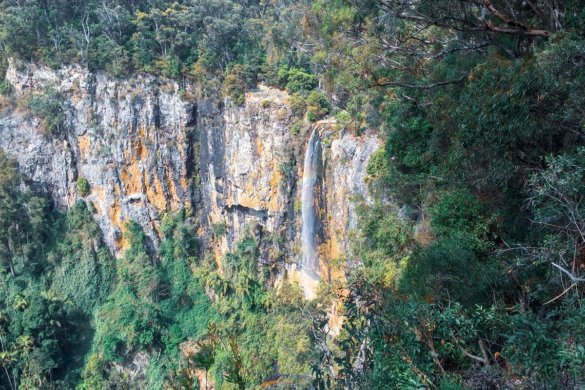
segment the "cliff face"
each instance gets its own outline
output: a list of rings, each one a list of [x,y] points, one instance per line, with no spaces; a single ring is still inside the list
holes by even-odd
[[[340,135],[332,134],[330,146],[327,151],[326,160],[326,172],[324,176],[324,188],[323,195],[325,199],[326,210],[325,239],[323,247],[323,257],[325,261],[336,260],[348,260],[350,249],[349,234],[356,226],[355,202],[363,200],[370,201],[366,180],[367,175],[366,169],[369,158],[381,145],[380,139],[371,134],[366,134],[360,137],[348,133]],[[340,274],[329,267],[330,278]]]
[[[103,230],[107,244],[117,253],[123,248],[122,234],[125,221],[132,219],[139,223],[156,245],[158,237],[157,225],[161,212],[178,209],[182,205],[189,206],[192,198],[193,134],[194,119],[193,104],[180,100],[176,83],[161,83],[153,77],[141,77],[124,81],[110,79],[103,74],[92,74],[81,68],[69,67],[56,71],[30,66],[19,69],[11,65],[6,78],[13,86],[15,100],[24,101],[35,94],[41,96],[50,88],[59,91],[62,97],[61,107],[65,116],[63,130],[56,134],[47,134],[40,119],[21,109],[7,110],[0,119],[0,147],[17,159],[24,174],[38,186],[47,189],[60,208],[65,208],[81,197],[77,188],[77,179],[84,177],[90,183],[91,193],[84,198],[95,206],[97,218]]]
[[[235,106],[229,102],[205,102],[199,109],[199,130],[201,150],[199,164],[201,178],[202,210],[202,225],[209,227],[214,231],[212,244],[217,258],[234,248],[234,244],[245,234],[249,233],[264,241],[265,245],[261,246],[263,262],[274,264],[279,260],[282,242],[295,240],[295,219],[294,202],[296,177],[295,166],[295,149],[290,129],[292,122],[292,114],[288,104],[288,96],[281,91],[260,87],[259,91],[247,94],[245,105]],[[225,227],[225,234],[216,233]]]
[[[34,116],[21,104],[6,108],[0,115],[0,147],[17,159],[23,172],[33,184],[49,192],[58,206],[63,209],[82,198],[76,182],[84,177],[90,185],[90,193],[82,197],[92,205],[109,247],[118,255],[124,248],[124,221],[133,220],[141,225],[155,247],[159,241],[158,226],[163,213],[184,207],[193,209],[200,222],[199,236],[204,250],[211,251],[218,260],[246,234],[252,234],[260,243],[262,262],[273,266],[277,275],[301,260],[300,232],[301,226],[300,183],[302,179],[303,153],[311,128],[307,127],[300,135],[293,135],[290,129],[294,120],[287,93],[261,86],[257,91],[247,94],[245,103],[241,107],[222,99],[189,100],[178,84],[147,76],[118,80],[77,67],[52,70],[31,65],[18,67],[11,65],[6,78],[14,88],[14,101],[24,101],[31,96],[44,94],[49,88],[59,91],[62,98],[60,104],[64,117],[62,129],[57,134],[47,134],[40,118]],[[355,195],[366,197],[365,169],[369,156],[380,144],[371,134],[358,137],[338,130],[333,121],[322,121],[313,125],[322,142],[316,203],[319,217],[317,229],[321,279],[331,279],[329,260],[347,257],[349,231],[355,218],[350,198]]]

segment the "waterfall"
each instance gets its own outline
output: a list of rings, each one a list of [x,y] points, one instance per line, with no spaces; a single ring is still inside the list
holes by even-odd
[[[310,283],[303,283],[303,279],[300,284],[304,285],[306,295],[312,295],[311,286],[315,284],[319,279],[319,260],[316,245],[316,232],[317,218],[315,206],[315,201],[314,190],[318,174],[319,150],[320,142],[317,133],[314,128],[308,143],[305,154],[301,196],[302,206],[302,275],[301,279],[305,276],[305,281]],[[311,280],[306,280],[307,275]]]

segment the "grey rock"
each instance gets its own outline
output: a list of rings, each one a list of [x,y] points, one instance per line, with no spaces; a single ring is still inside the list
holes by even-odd
[[[198,219],[198,234],[204,250],[212,252],[218,260],[244,236],[250,234],[260,241],[261,262],[276,265],[300,260],[300,185],[305,138],[292,135],[290,129],[296,120],[288,104],[289,97],[286,92],[262,86],[247,95],[244,105],[236,106],[228,99],[212,96],[195,101],[183,100],[178,83],[146,75],[121,80],[77,66],[68,66],[55,70],[32,64],[16,64],[11,60],[6,79],[14,86],[14,101],[23,100],[30,94],[40,94],[48,88],[56,88],[63,96],[62,108],[66,118],[62,134],[44,135],[40,120],[25,110],[14,107],[0,114],[0,147],[17,159],[22,171],[33,185],[49,192],[58,208],[65,209],[81,199],[76,182],[81,176],[88,180],[92,191],[83,199],[93,202],[106,242],[115,254],[120,255],[126,246],[123,237],[126,221],[133,220],[143,228],[155,248],[160,243],[159,226],[163,213],[191,208]],[[353,198],[369,199],[366,177],[367,158],[381,145],[374,133],[358,136],[339,131],[333,118],[314,124],[323,140],[319,188],[321,221],[318,241],[325,259],[349,255],[348,236],[356,221]],[[219,224],[227,226],[226,235],[213,238],[212,227]]]

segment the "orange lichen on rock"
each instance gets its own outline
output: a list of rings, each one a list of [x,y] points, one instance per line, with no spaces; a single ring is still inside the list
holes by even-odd
[[[242,206],[258,210],[260,209],[272,212],[279,212],[282,207],[279,197],[279,187],[283,177],[278,167],[279,161],[275,159],[269,172],[271,172],[267,188],[258,186],[262,175],[267,173],[263,171],[254,172],[246,182],[244,187],[238,199],[228,200],[228,206],[235,203]]]
[[[100,186],[92,186],[92,191],[91,191],[94,201],[93,201],[95,209],[98,214],[101,212],[101,207],[106,204],[106,192],[104,188]]]
[[[166,183],[169,193],[169,197],[166,202],[169,204],[171,209],[175,210],[181,207],[181,202],[178,196],[175,184],[172,176],[172,172],[168,172],[168,168],[165,175]]]
[[[119,228],[121,228],[122,225],[121,220],[121,211],[119,206],[118,203],[114,203],[110,205],[109,214],[109,218],[113,225]]]
[[[87,160],[91,154],[91,140],[89,136],[87,135],[83,135],[78,137],[78,142],[81,160]]]
[[[138,141],[135,146],[136,154],[139,158],[140,159],[142,159],[145,155],[146,153],[140,141]]]
[[[121,180],[123,184],[125,193],[128,194],[141,193],[143,189],[143,176],[141,167],[138,160],[132,157],[129,163],[122,170],[120,176]]]
[[[163,211],[167,210],[167,199],[161,182],[156,174],[151,174],[153,175],[149,177],[147,174],[144,179],[145,193],[148,200],[149,204],[153,205],[158,211]]]
[[[280,203],[278,195],[280,190],[280,185],[284,177],[281,172],[278,165],[279,165],[276,160],[273,165],[272,172],[269,183],[271,192],[269,203],[267,206],[267,209],[274,212],[280,209],[282,206]]]
[[[256,194],[256,181],[254,177],[252,180],[247,181],[243,190],[241,194],[238,199],[234,200],[230,199],[227,201],[228,205],[238,204],[244,207],[255,209],[259,209],[262,208],[262,202],[258,198]]]
[[[128,248],[129,244],[126,239],[124,239],[125,226],[123,221],[120,207],[118,203],[114,203],[110,205],[109,212],[109,218],[113,226],[119,229],[120,233],[116,238],[115,243],[119,254],[123,253],[124,250]]]
[[[185,192],[188,190],[189,184],[186,176],[185,175],[181,175],[180,181],[180,185],[181,185],[183,191]]]
[[[264,146],[261,138],[259,137],[257,138],[256,139],[256,148],[258,155],[262,155],[264,150]]]

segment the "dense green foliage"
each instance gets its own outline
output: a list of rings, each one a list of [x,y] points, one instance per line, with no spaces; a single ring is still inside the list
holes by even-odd
[[[57,91],[53,89],[50,89],[41,94],[33,94],[25,96],[20,103],[34,115],[40,119],[43,131],[47,135],[59,136],[63,128],[65,117],[61,105],[63,100],[61,94]]]
[[[192,81],[230,96],[237,105],[245,101],[245,92],[260,82],[288,91],[296,123],[290,130],[296,136],[309,123],[334,114],[340,130],[360,135],[367,129],[378,132],[386,144],[371,156],[367,169],[373,202],[356,202],[358,223],[353,234],[350,269],[342,289],[324,285],[315,301],[307,302],[297,284],[276,280],[273,267],[262,263],[258,238],[249,233],[220,261],[199,248],[196,221],[188,209],[158,220],[161,242],[155,250],[137,224],[129,221],[124,230],[125,253],[115,261],[104,246],[90,206],[80,201],[63,214],[53,211],[44,195],[30,192],[15,163],[0,152],[0,385],[9,388],[153,388],[197,388],[198,377],[220,389],[245,389],[261,385],[288,388],[408,389],[511,388],[585,388],[585,203],[585,4],[579,0],[496,1],[332,0],[304,1],[185,0],[175,1],[5,1],[0,3],[0,39],[3,56],[36,61],[52,66],[75,62],[122,77],[139,71]],[[51,90],[26,97],[19,103],[41,120],[47,136],[61,137],[65,120],[60,93]],[[343,304],[344,323],[338,335],[329,334],[327,312],[334,301]],[[213,240],[221,240],[231,228],[223,223],[211,226]],[[80,176],[76,186],[81,197],[90,193],[89,182]],[[10,95],[10,86],[2,83],[0,93]],[[286,177],[295,167],[280,167]]]
[[[83,197],[89,194],[90,192],[90,185],[86,177],[79,177],[77,181],[77,189],[80,195]]]
[[[87,364],[83,374],[82,388],[107,388],[113,386],[128,386],[134,382],[147,383],[149,388],[161,388],[168,376],[178,370],[179,354],[178,345],[189,337],[197,337],[205,331],[208,322],[215,318],[209,307],[209,301],[189,268],[196,260],[195,255],[198,250],[190,224],[183,213],[176,218],[165,218],[163,228],[165,238],[158,256],[149,252],[146,245],[145,236],[138,225],[132,222],[127,224],[124,239],[129,243],[123,258],[118,260],[116,268],[116,281],[104,304],[95,313],[96,331]],[[123,376],[121,371],[111,367],[140,357],[137,352],[158,350],[158,358],[150,363],[147,378],[128,378]]]
[[[155,71],[169,77],[177,77],[181,74],[203,70],[212,71],[225,68],[234,61],[244,61],[252,63],[263,53],[258,46],[253,18],[259,13],[259,5],[246,1],[106,1],[84,0],[73,3],[66,1],[10,1],[2,2],[0,12],[2,16],[0,22],[2,46],[6,54],[28,60],[38,60],[50,65],[79,62],[95,68],[104,68],[118,75],[128,74],[134,70]]]
[[[52,211],[45,197],[22,191],[20,185],[22,181],[15,168],[15,164],[0,153],[0,185],[2,195],[0,199],[2,235],[2,266],[0,274],[0,359],[3,370],[0,382],[8,388],[63,388],[77,379],[92,336],[88,321],[94,310],[102,304],[107,296],[112,282],[113,259],[100,240],[101,232],[85,204],[80,202],[63,215]]]
[[[80,387],[89,389],[131,385],[138,382],[149,388],[162,388],[166,386],[196,386],[197,382],[192,370],[196,368],[205,371],[219,388],[246,388],[260,383],[271,376],[279,377],[281,371],[294,378],[295,383],[311,383],[309,363],[315,360],[311,346],[311,323],[303,313],[310,312],[319,313],[319,308],[307,306],[303,301],[300,289],[286,284],[277,290],[267,290],[264,272],[257,267],[257,242],[250,236],[240,242],[235,253],[228,254],[222,262],[222,274],[218,272],[214,261],[199,260],[195,254],[198,250],[193,227],[184,211],[175,217],[165,217],[162,228],[165,240],[161,245],[159,256],[149,254],[144,241],[145,235],[136,224],[131,223],[125,228],[129,247],[117,265],[117,281],[106,301],[95,313],[96,333]],[[141,352],[159,351],[156,359],[150,360],[146,378],[127,378],[117,366],[141,358]],[[215,298],[211,302],[205,292]]]
[[[326,70],[331,91],[348,98],[339,102],[341,108],[353,113],[355,99],[367,102],[353,118],[383,128],[387,144],[371,158],[368,170],[380,203],[359,206],[360,224],[356,235],[354,255],[363,262],[363,268],[355,270],[349,281],[350,296],[345,300],[348,318],[339,341],[341,349],[339,382],[351,388],[449,388],[495,386],[518,386],[522,388],[581,388],[584,384],[584,344],[582,279],[584,241],[582,219],[584,118],[582,110],[585,42],[577,25],[566,22],[564,31],[545,40],[519,32],[514,42],[506,34],[498,35],[481,50],[475,45],[483,39],[460,33],[451,23],[469,23],[459,20],[430,22],[429,32],[412,29],[443,6],[415,6],[416,18],[390,0],[382,7],[337,2],[319,2],[313,9],[316,22],[311,37],[322,39],[314,55],[321,58],[319,51],[340,53]],[[398,31],[390,32],[374,23],[384,8],[395,20]],[[362,342],[370,342],[369,355],[355,367]],[[397,44],[390,66],[381,60],[389,55],[383,45]],[[575,15],[582,5],[576,2],[567,7],[567,15]],[[354,36],[344,28],[363,26]],[[359,45],[358,37],[380,44]],[[383,202],[389,196],[402,210]],[[472,12],[454,8],[442,12]],[[428,59],[417,64],[416,55]],[[492,13],[494,26],[500,17]]]

